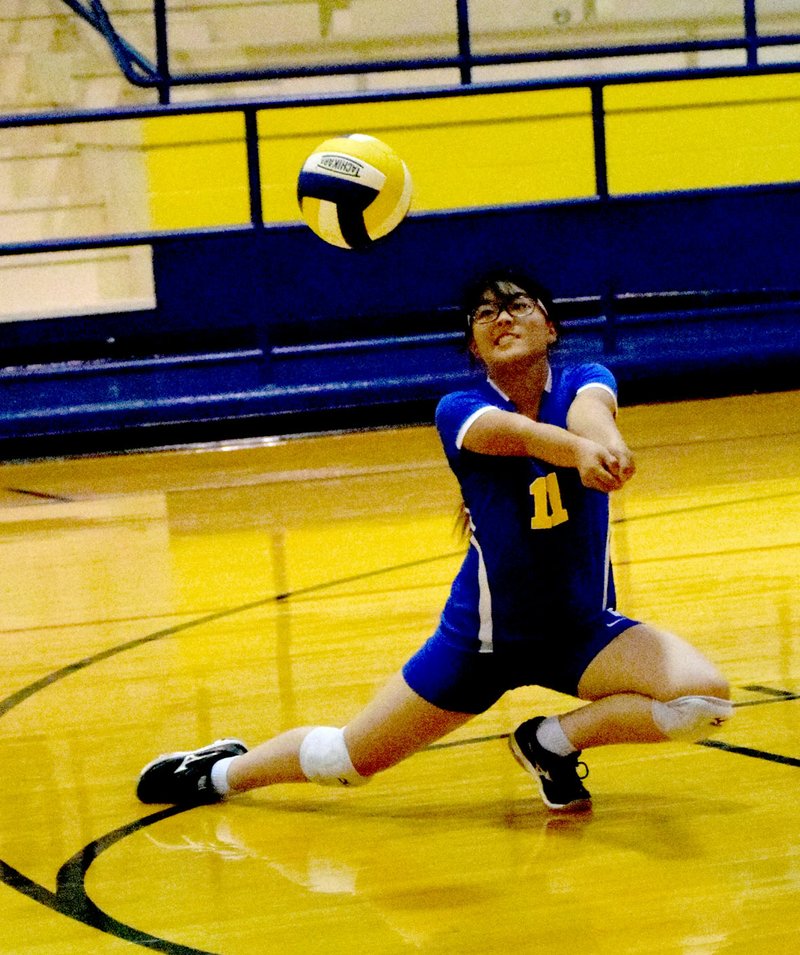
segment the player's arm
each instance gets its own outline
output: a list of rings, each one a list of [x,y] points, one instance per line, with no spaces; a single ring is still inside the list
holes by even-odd
[[[616,424],[617,405],[616,398],[613,393],[604,387],[589,387],[581,390],[571,404],[567,417],[567,428],[573,434],[596,442],[603,446],[613,457],[612,473],[618,478],[621,486],[634,475],[636,468],[633,456]]]
[[[559,467],[573,467],[577,469],[585,486],[604,491],[614,490],[619,484],[612,471],[614,457],[597,441],[556,426],[534,421],[524,415],[491,407],[472,421],[462,439],[462,448],[480,454],[503,456],[524,456],[533,457]]]

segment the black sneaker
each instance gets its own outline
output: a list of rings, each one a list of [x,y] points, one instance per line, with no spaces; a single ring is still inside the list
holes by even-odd
[[[214,803],[222,799],[211,784],[210,775],[211,767],[220,759],[247,753],[247,746],[237,739],[223,739],[193,751],[178,752],[159,756],[144,767],[140,774],[137,787],[137,797],[144,803],[199,805]]]
[[[581,781],[588,775],[588,768],[585,763],[579,761],[580,751],[565,757],[553,753],[542,746],[536,736],[536,730],[545,717],[537,717],[522,723],[508,738],[511,751],[518,763],[537,780],[543,802],[549,808],[554,810],[587,808],[592,798]],[[578,767],[583,767],[584,773],[579,776]]]

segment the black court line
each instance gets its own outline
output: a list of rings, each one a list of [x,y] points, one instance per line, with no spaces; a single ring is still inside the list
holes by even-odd
[[[495,734],[478,737],[473,737],[453,741],[434,743],[424,748],[422,752],[432,751],[442,749],[458,747],[499,740],[507,739],[510,733],[502,733],[500,734]]]
[[[47,501],[63,503],[73,503],[74,499],[69,497],[38,491],[22,488],[9,487],[5,489],[9,492],[25,496],[28,496]]]
[[[710,739],[701,741],[697,744],[699,745],[716,749],[735,754],[759,759],[800,768],[800,759],[781,755],[757,749],[725,743],[726,742]]]
[[[784,699],[797,699],[799,695],[792,692],[771,687],[758,684],[751,684],[743,687],[746,691],[756,692]]]
[[[800,767],[800,758],[786,756],[759,749],[732,744],[715,739],[699,740],[697,744],[703,746],[743,756],[795,767]],[[741,701],[734,703],[734,708],[740,708],[765,705],[800,700],[800,694],[785,690],[759,684],[750,684],[741,688],[749,691],[763,694],[767,698]]]
[[[644,520],[661,518],[719,509],[762,502],[768,502],[787,498],[800,497],[800,490],[766,495],[756,495],[732,500],[708,502],[704,504],[688,505],[684,507],[627,516],[610,520],[613,525],[638,522]]]
[[[657,557],[633,558],[628,560],[620,559],[613,561],[614,567],[633,566],[663,562],[693,560],[759,553],[769,553],[800,548],[800,540],[784,544],[752,546],[711,551],[699,551],[695,553],[681,553],[667,554]]]
[[[90,865],[101,852],[139,830],[171,816],[188,811],[186,807],[171,807],[121,827],[92,842],[65,863],[58,872],[55,894],[0,858],[0,881],[29,898],[67,917],[83,923],[102,932],[168,955],[217,955],[210,952],[175,943],[148,934],[115,919],[99,908],[88,896],[85,886],[85,877]],[[275,603],[393,572],[451,559],[462,554],[463,550],[378,569],[274,595],[229,608],[212,612],[185,622],[150,633],[73,662],[54,671],[0,700],[0,717],[38,692],[92,665],[128,651],[216,621]]]
[[[58,872],[54,893],[25,876],[0,859],[0,878],[7,885],[33,900],[60,914],[111,935],[167,955],[216,955],[210,952],[166,940],[130,926],[110,916],[93,903],[86,893],[85,877],[89,867],[103,850],[140,829],[177,814],[187,811],[186,807],[171,807],[114,830],[86,846],[67,861]]]
[[[725,435],[717,436],[709,435],[677,441],[656,442],[651,444],[638,444],[635,449],[636,454],[643,451],[677,449],[686,450],[708,445],[710,446],[723,444],[749,442],[755,438],[766,439],[776,442],[781,439],[792,438],[800,434],[796,428],[788,431],[777,431],[765,432],[756,436],[750,435]]]
[[[187,811],[187,807],[172,807],[144,817],[135,822],[118,828],[90,843],[64,863],[58,873],[53,907],[61,913],[110,935],[118,937],[151,950],[174,955],[216,955],[214,953],[170,941],[135,928],[112,917],[97,906],[88,896],[85,885],[85,877],[92,862],[104,851],[128,836],[148,826],[170,817]]]
[[[208,614],[219,611],[215,610],[202,611],[197,609],[182,611],[166,611],[159,613],[132,615],[121,617],[108,616],[100,619],[87,619],[68,622],[5,628],[0,627],[0,635],[25,634],[58,630],[67,631],[81,628],[104,627],[135,623],[153,622],[167,618],[194,618],[201,613]]]
[[[752,700],[740,701],[734,704],[735,707],[740,708],[763,705],[770,703],[786,702],[800,699],[800,693],[787,693],[782,692],[769,699]]]
[[[205,950],[197,949],[154,936],[114,919],[95,904],[86,893],[85,880],[89,867],[102,852],[141,829],[174,815],[188,811],[188,807],[170,807],[118,828],[90,843],[63,864],[57,875],[56,892],[52,892],[0,859],[0,880],[25,896],[59,913],[104,933],[167,955],[217,955]],[[73,662],[22,688],[0,702],[0,716],[41,690],[92,665],[132,649],[226,618],[278,602],[396,571],[450,559],[464,553],[459,551],[388,567],[258,599],[235,607],[209,613],[189,621],[159,630]],[[739,754],[800,766],[800,760],[722,744],[719,748]],[[752,704],[781,702],[798,697],[788,691],[754,685],[746,689],[765,693],[769,699],[748,702]],[[442,749],[505,738],[508,734],[490,736],[433,744],[428,750]],[[716,745],[711,741],[703,741],[702,745]]]
[[[62,905],[57,910],[70,917],[74,917],[99,930],[169,955],[216,955],[208,951],[196,949],[154,937],[117,920],[101,910],[88,896],[85,885],[85,877],[92,862],[106,849],[139,830],[171,816],[188,811],[187,807],[172,807],[119,828],[89,844],[64,864],[58,874],[57,889],[53,900]],[[713,740],[704,740],[696,744],[740,755],[762,759],[776,763],[800,767],[800,760],[746,747],[732,745]],[[800,694],[760,685],[751,685],[744,689],[764,693],[768,698],[756,701],[747,701],[748,704],[768,704],[800,698]],[[509,734],[503,733],[433,744],[425,748],[425,752],[506,739]],[[43,904],[50,904],[45,898]]]
[[[294,598],[393,572],[451,559],[463,553],[459,551],[396,565],[309,586],[292,591],[257,599],[238,606],[211,612],[200,617],[150,633],[73,662],[22,688],[0,701],[0,717],[29,697],[64,678],[93,665],[135,648],[220,620],[274,603],[278,603]]]

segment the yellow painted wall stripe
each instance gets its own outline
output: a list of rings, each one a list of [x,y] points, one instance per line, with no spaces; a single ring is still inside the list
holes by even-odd
[[[297,172],[310,152],[329,136],[358,132],[374,135],[395,149],[408,165],[415,184],[412,211],[476,207],[582,197],[594,194],[593,141],[589,90],[573,89],[350,105],[337,105],[262,111],[259,115],[262,199],[266,222],[296,221],[299,217],[295,195]]]
[[[404,158],[414,179],[413,212],[573,199],[595,195],[594,152],[589,89],[580,88],[446,97],[435,99],[262,110],[258,116],[264,217],[267,222],[297,222],[296,179],[304,159],[324,138],[348,132],[365,132],[383,139]],[[608,180],[611,193],[636,193],[800,181],[800,75],[723,78],[613,86],[605,90]],[[142,120],[142,135],[153,229],[186,229],[241,224],[250,221],[243,115],[233,112]]]
[[[609,188],[612,193],[639,193],[800,181],[800,75],[778,75],[683,81],[612,87],[605,92],[606,134]]]
[[[159,117],[143,120],[143,143],[148,179],[151,222],[154,229],[187,229],[242,224],[250,221],[246,152],[244,142],[244,116],[233,112],[171,117]]]

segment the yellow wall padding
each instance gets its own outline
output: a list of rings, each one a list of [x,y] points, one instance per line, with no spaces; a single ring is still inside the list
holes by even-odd
[[[233,112],[143,119],[143,144],[147,171],[152,229],[188,229],[242,224],[250,221],[246,152],[244,142],[244,116],[240,113]]]
[[[264,218],[270,222],[299,220],[295,185],[302,163],[318,144],[331,136],[358,132],[373,135],[390,145],[406,161],[415,184],[411,212],[520,203],[588,196],[595,193],[590,95],[587,89],[568,89],[406,101],[265,110],[258,113]]]
[[[392,146],[407,163],[414,181],[412,212],[572,199],[595,195],[594,148],[588,88],[458,96],[416,100],[262,110],[258,115],[264,220],[269,223],[300,221],[295,185],[303,161],[320,142],[332,136],[355,132],[372,134]],[[610,192],[618,194],[721,187],[800,180],[800,75],[778,75],[692,80],[612,86],[605,90],[607,165]],[[233,112],[143,120],[143,133],[153,229],[186,229],[242,224],[250,221],[243,114]]]
[[[605,94],[609,191],[619,194],[763,184],[800,180],[800,76],[795,74],[690,80],[610,87]]]

